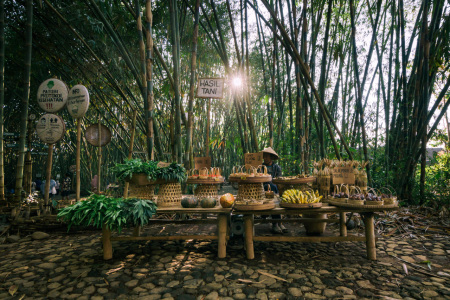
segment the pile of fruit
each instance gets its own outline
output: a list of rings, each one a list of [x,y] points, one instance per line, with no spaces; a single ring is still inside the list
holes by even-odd
[[[305,204],[310,203],[317,203],[321,201],[322,196],[319,196],[319,192],[302,191],[294,189],[289,189],[284,192],[281,198],[281,201],[285,203]]]
[[[334,193],[334,192],[330,195],[334,198],[349,198],[348,193],[344,192],[338,192]]]
[[[349,196],[349,200],[365,200],[365,195],[361,193],[357,194],[353,194]]]
[[[368,195],[367,193],[365,199],[369,201],[382,201],[382,196],[378,196],[372,193],[368,193]]]

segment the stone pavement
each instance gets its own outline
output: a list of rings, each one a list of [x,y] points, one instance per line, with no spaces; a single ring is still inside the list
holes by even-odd
[[[378,260],[374,262],[366,260],[365,244],[355,242],[329,243],[301,243],[255,242],[255,260],[246,260],[242,240],[234,239],[229,242],[226,259],[217,259],[217,241],[113,242],[114,258],[109,261],[102,261],[101,231],[87,231],[79,233],[51,233],[48,237],[30,236],[21,237],[18,241],[0,244],[0,299],[312,299],[450,299],[450,243],[448,235],[438,233],[409,236],[380,237],[377,243]],[[291,231],[303,225],[286,224]],[[326,230],[338,230],[337,226],[330,224]],[[269,224],[262,224],[260,230],[269,230]],[[430,261],[431,271],[427,266],[423,261]],[[146,227],[143,233],[151,229]]]

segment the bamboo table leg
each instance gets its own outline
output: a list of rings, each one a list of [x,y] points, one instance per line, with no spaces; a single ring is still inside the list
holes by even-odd
[[[140,236],[141,231],[141,227],[139,226],[135,226],[133,230],[133,236],[138,237]]]
[[[249,214],[251,215],[244,215],[243,219],[244,223],[245,237],[245,242],[247,258],[250,259],[254,259],[253,235],[253,214]]]
[[[102,229],[102,233],[103,251],[103,259],[106,260],[112,259],[112,244],[110,239],[111,237],[111,233],[110,229],[107,228],[106,225],[103,225]]]
[[[364,218],[363,219],[365,227],[366,248],[367,252],[367,256],[369,260],[376,260],[376,250],[375,237],[374,218],[374,214],[372,213],[365,213],[363,214]]]
[[[226,240],[228,223],[227,220],[228,215],[224,214],[219,214],[218,217],[218,245],[218,257],[221,258],[225,258],[226,256]]]
[[[344,212],[340,212],[340,236],[347,236],[347,232],[346,219],[346,213]]]

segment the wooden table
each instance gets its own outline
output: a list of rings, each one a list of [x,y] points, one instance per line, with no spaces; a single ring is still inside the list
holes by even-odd
[[[226,258],[226,241],[229,236],[228,231],[228,218],[231,212],[231,208],[223,208],[219,206],[213,208],[193,208],[171,207],[163,207],[157,209],[156,214],[211,214],[215,217],[211,219],[196,219],[180,220],[158,219],[153,218],[149,220],[149,224],[200,224],[217,224],[217,235],[179,235],[159,236],[155,235],[149,236],[140,236],[140,227],[134,227],[133,236],[111,236],[111,231],[104,226],[102,230],[103,252],[103,258],[106,260],[112,259],[112,241],[131,241],[154,240],[186,240],[193,239],[197,240],[201,239],[212,240],[218,240],[218,258]]]
[[[376,253],[374,219],[374,214],[377,212],[397,210],[399,207],[385,208],[372,208],[368,207],[354,208],[344,208],[333,206],[328,206],[325,204],[320,208],[289,209],[277,208],[271,210],[259,211],[236,211],[235,213],[243,215],[245,238],[246,253],[248,259],[254,259],[254,250],[253,241],[272,241],[295,242],[329,242],[352,241],[366,241],[367,258],[371,260],[376,260]],[[330,223],[335,222],[339,222],[340,226],[340,236],[284,236],[280,235],[268,236],[254,236],[254,215],[296,215],[308,213],[339,213],[339,220],[306,218],[288,219],[283,219],[282,222],[301,222],[318,223],[325,222]],[[365,236],[347,235],[346,220],[346,212],[354,212],[360,214],[364,222],[365,228]]]

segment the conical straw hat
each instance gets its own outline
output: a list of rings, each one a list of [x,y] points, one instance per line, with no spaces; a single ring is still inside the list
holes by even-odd
[[[279,159],[279,155],[270,147],[268,147],[262,150],[263,153],[268,153],[273,155],[277,157],[273,160],[275,160]]]

